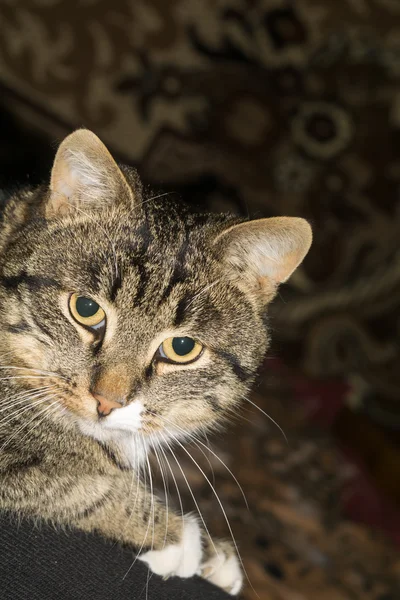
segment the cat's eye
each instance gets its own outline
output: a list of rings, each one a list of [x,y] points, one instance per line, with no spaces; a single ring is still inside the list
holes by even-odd
[[[71,295],[69,302],[69,307],[72,317],[80,324],[88,328],[96,329],[102,326],[105,321],[105,311],[92,299],[75,293]]]
[[[173,363],[185,364],[193,361],[200,357],[203,350],[203,346],[191,337],[171,337],[164,341],[159,348],[159,352],[161,357]]]

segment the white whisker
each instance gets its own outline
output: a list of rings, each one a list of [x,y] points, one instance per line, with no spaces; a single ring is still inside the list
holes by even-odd
[[[157,451],[156,448],[153,448],[155,453],[156,458],[159,466],[163,484],[165,494],[166,514],[166,521],[164,539],[163,548],[165,547],[168,530],[169,508],[168,499],[168,495],[166,483],[166,478],[165,480],[163,468]]]
[[[0,378],[0,381],[12,380],[25,379],[42,379],[48,376],[36,375],[28,375],[24,376],[20,375],[15,375],[17,376],[12,376],[4,377]]]
[[[30,401],[31,400],[36,398],[44,393],[46,393],[50,390],[55,388],[57,386],[46,386],[42,388],[36,388],[36,390],[29,393],[8,398],[6,402],[0,404],[1,408],[0,413],[9,410],[14,407]]]
[[[69,380],[65,377],[54,372],[36,369],[33,368],[12,366],[10,365],[2,365],[4,366],[0,366],[0,369],[6,370],[11,369],[15,370],[32,371],[35,373],[38,373],[47,376],[55,377],[61,379],[65,380]],[[29,375],[26,377],[30,377]]]
[[[160,415],[156,416],[169,423],[174,427],[175,427],[188,437],[199,449],[205,457],[209,464],[214,477],[214,471],[210,461],[203,450],[197,445],[200,444],[210,452],[224,467],[232,477],[237,485],[242,495],[247,508],[249,510],[248,502],[242,487],[236,477],[230,469],[225,463],[210,447],[205,444],[198,438],[192,433],[186,431],[178,425],[165,417]]]
[[[45,396],[35,400],[35,402],[29,402],[29,404],[13,412],[0,420],[0,424],[7,423],[11,422],[14,419],[34,408],[36,406],[46,401],[47,399],[47,391],[39,394]],[[37,398],[39,397],[38,394]]]
[[[141,202],[138,206],[141,206],[147,203],[162,197],[176,193],[177,192],[165,192],[147,199]]]
[[[152,476],[150,463],[149,461],[148,454],[146,454],[146,462],[148,470],[150,483],[151,502],[151,506],[150,510],[152,518],[152,535],[151,552],[154,548],[155,526],[155,510],[154,493]],[[146,586],[146,598],[148,598],[148,586],[152,575],[150,575],[150,566],[148,566],[148,570]],[[143,436],[141,433],[142,443],[144,443]],[[149,515],[149,521],[150,519],[150,513]]]
[[[179,504],[180,506],[181,515],[182,527],[182,534],[183,536],[184,528],[184,515],[183,504],[178,484],[176,479],[172,468],[169,462],[164,450],[162,446],[159,446],[159,450],[160,450],[166,462],[170,472],[177,492]]]
[[[59,403],[57,399],[49,405],[46,405],[43,410],[42,410],[38,416],[44,415],[45,416],[41,419],[39,423],[34,423],[33,427],[18,441],[21,442],[36,428],[44,421],[45,421],[48,415],[53,413],[56,412]],[[50,409],[53,408],[52,412]]]
[[[35,413],[32,419],[31,419],[26,423],[24,423],[21,427],[16,430],[12,436],[10,436],[0,449],[0,452],[2,452],[10,442],[13,439],[22,431],[27,427],[37,418],[47,411],[53,405],[58,403],[57,399],[56,401],[49,405],[44,407],[44,409],[38,413]],[[38,402],[43,402],[52,398],[52,396],[48,396]],[[31,429],[28,433],[29,435],[29,432],[33,430]],[[23,439],[25,439],[25,435]]]
[[[186,309],[190,307],[193,302],[199,298],[199,297],[210,289],[222,280],[222,278],[218,278],[218,279],[207,285],[201,290],[196,294],[193,297],[189,303],[187,304]]]
[[[240,563],[248,581],[251,586],[252,586],[246,570],[243,563],[230,523],[225,510],[219,496],[212,485],[209,479],[203,470],[187,449],[185,447],[173,434],[166,429],[166,430],[189,457],[197,467],[209,485],[213,493],[217,500],[222,512],[231,536],[235,549],[237,555]],[[214,543],[213,542],[214,549],[218,557],[218,552],[216,551]]]
[[[194,502],[199,515],[205,530],[216,553],[218,556],[218,553],[207,526],[199,506],[191,487],[185,474],[176,456],[166,438],[161,434],[161,436],[164,440],[164,442],[167,446],[173,457],[177,465],[180,470],[185,481],[192,498]]]
[[[275,420],[262,409],[258,406],[251,400],[245,396],[241,397],[248,402],[258,410],[272,422],[279,429],[283,436],[288,446],[289,446],[289,443],[286,435],[283,430]]]
[[[150,518],[149,518],[144,538],[135,558],[125,574],[122,579],[123,581],[127,577],[131,570],[134,566],[146,542],[148,536],[150,525]],[[143,499],[143,509],[145,509],[147,494],[146,479],[145,481],[144,486],[144,491],[145,493]],[[152,497],[152,502],[154,502],[153,495]],[[146,477],[146,470],[144,470],[145,475]],[[143,444],[143,439],[142,442]]]

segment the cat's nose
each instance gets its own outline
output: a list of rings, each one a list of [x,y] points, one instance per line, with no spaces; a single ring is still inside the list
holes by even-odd
[[[123,407],[123,402],[119,402],[112,399],[108,398],[101,394],[96,392],[92,392],[92,394],[97,401],[97,412],[100,417],[104,417],[109,415],[114,409]]]

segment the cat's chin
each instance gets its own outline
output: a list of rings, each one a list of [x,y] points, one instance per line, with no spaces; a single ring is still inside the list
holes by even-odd
[[[155,419],[151,418],[150,422],[142,417],[145,412],[144,405],[139,399],[126,406],[112,411],[108,416],[94,420],[89,418],[79,418],[77,422],[80,430],[84,435],[92,438],[103,444],[110,444],[118,449],[120,455],[129,466],[134,469],[140,468],[146,460],[149,451],[152,446],[158,446],[165,443],[170,436],[160,430],[160,426],[155,424]],[[153,420],[154,426],[150,427]]]
[[[140,434],[139,430],[133,427],[130,429],[126,427],[117,428],[116,424],[113,428],[111,425],[105,426],[105,420],[93,421],[79,418],[78,423],[79,428],[84,435],[94,439],[103,444],[110,444],[117,448],[126,463],[133,469],[139,469],[146,460],[150,446],[150,441]]]
[[[191,439],[192,433],[170,428],[167,432],[156,426],[152,429],[141,416],[145,411],[144,406],[139,400],[127,406],[118,409],[106,417],[96,420],[80,418],[76,421],[82,434],[92,438],[103,444],[110,444],[116,448],[123,459],[132,469],[137,470],[146,462],[149,451],[153,447],[174,445],[179,439],[182,443],[185,439]]]
[[[143,420],[142,415],[145,409],[143,403],[139,400],[135,400],[135,401],[123,407],[114,410],[107,416],[101,419],[99,422],[103,429],[109,431],[116,431],[125,432],[129,434],[136,433],[143,427]]]
[[[97,416],[91,416],[86,418],[82,417],[78,419],[78,423],[81,430],[84,434],[103,442],[113,441],[120,437],[136,435],[142,429],[143,425],[142,413],[144,412],[144,407],[141,401],[136,401],[126,406],[114,410],[107,416],[99,418]]]

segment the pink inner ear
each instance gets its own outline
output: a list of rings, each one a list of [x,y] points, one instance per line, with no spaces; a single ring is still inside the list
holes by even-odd
[[[277,283],[282,283],[286,281],[297,267],[299,263],[299,255],[295,253],[290,253],[284,256],[283,256],[280,263],[274,265],[271,271],[270,277]]]
[[[91,132],[87,130],[77,130],[66,138],[60,146],[57,152],[52,170],[50,187],[51,193],[50,200],[45,213],[49,217],[64,213],[71,209],[71,205],[81,204],[94,208],[100,208],[113,202],[116,198],[128,200],[131,205],[134,200],[133,193],[120,169],[102,142]]]
[[[257,286],[257,281],[262,282],[262,288],[265,288],[264,280],[268,278],[270,282],[275,285],[286,281],[304,258],[308,251],[312,240],[312,234],[310,226],[304,219],[288,217],[277,217],[238,224],[233,226],[217,238],[216,242],[222,244],[222,252],[227,263],[242,276],[254,290]],[[253,284],[250,283],[253,277]]]
[[[51,188],[51,198],[52,206],[54,210],[60,209],[63,204],[68,202],[73,193],[74,185],[74,177],[72,172],[68,169],[67,164],[63,162],[57,165],[57,170],[53,169]]]

